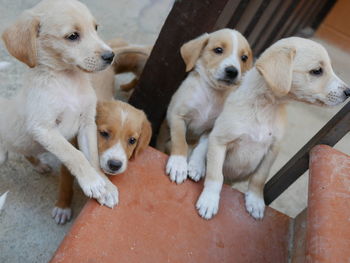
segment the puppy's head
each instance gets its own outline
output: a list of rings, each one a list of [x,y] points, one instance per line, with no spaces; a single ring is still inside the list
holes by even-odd
[[[102,70],[112,63],[114,55],[110,47],[105,44],[97,35],[97,25],[93,17],[85,5],[75,0],[44,0],[33,8],[24,12],[17,21],[17,22],[5,30],[2,37],[8,50],[12,55],[30,67],[34,67],[40,64],[48,66],[57,69],[67,69],[78,68],[86,72],[92,72]]]
[[[104,102],[99,102],[97,108],[97,115],[96,120],[98,131],[98,146],[100,161],[100,166],[105,173],[113,175],[121,173],[125,171],[127,167],[128,160],[135,157],[147,147],[150,141],[152,132],[151,126],[143,111],[139,110],[128,104],[120,101],[108,101]]]
[[[251,49],[246,39],[238,31],[229,29],[223,29],[209,34],[204,34],[199,37],[184,44],[181,48],[181,54],[186,66],[186,72],[190,71],[194,68],[205,78],[211,83],[214,88],[225,88],[237,84],[241,80],[242,74],[252,67],[253,58]]]
[[[331,106],[336,105],[344,101],[350,95],[350,91],[346,84],[335,74],[332,68],[331,62],[327,52],[323,46],[311,40],[295,37],[291,37],[278,41],[266,50],[256,62],[256,67],[276,96],[281,97],[286,96],[301,101],[314,104]]]

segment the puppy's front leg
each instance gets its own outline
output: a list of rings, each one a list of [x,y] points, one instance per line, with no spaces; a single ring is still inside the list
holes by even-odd
[[[215,135],[210,134],[208,143],[207,164],[207,170],[204,184],[204,188],[196,204],[196,207],[200,215],[201,216],[206,219],[210,219],[218,212],[220,195],[221,190],[223,182],[223,175],[222,171],[227,149],[226,144],[219,142]]]
[[[189,160],[188,169],[188,176],[193,180],[197,182],[198,181],[203,177],[204,177],[205,173],[206,164],[205,163],[208,146],[208,136],[207,134],[203,134],[200,138],[199,142],[193,150]]]
[[[262,219],[264,215],[265,205],[263,194],[264,185],[267,177],[269,174],[270,169],[275,160],[279,150],[279,143],[274,143],[270,148],[258,168],[251,176],[249,182],[248,190],[245,194],[245,203],[246,209],[251,216],[256,219]]]
[[[171,136],[171,155],[168,160],[166,168],[166,173],[170,175],[170,180],[177,183],[177,184],[181,183],[186,180],[187,176],[187,158],[188,146],[186,140],[186,125],[184,119],[177,115],[175,115],[169,118],[169,124]]]
[[[118,204],[118,191],[117,187],[113,184],[111,182],[103,172],[101,171],[99,161],[97,141],[97,129],[94,116],[95,116],[95,111],[93,110],[89,112],[87,111],[85,115],[82,116],[83,118],[81,127],[78,133],[78,141],[79,149],[81,149],[92,165],[99,173],[102,179],[104,180],[106,189],[105,193],[97,199],[100,204],[105,205],[111,208]]]
[[[41,125],[36,125],[35,127],[31,127],[30,131],[36,141],[42,145],[46,150],[54,154],[70,171],[77,179],[79,184],[86,195],[90,197],[96,198],[100,198],[106,192],[105,186],[105,182],[97,172],[90,164],[84,156],[82,152],[78,150],[70,143],[64,138],[56,127],[48,126],[50,127],[44,127]]]

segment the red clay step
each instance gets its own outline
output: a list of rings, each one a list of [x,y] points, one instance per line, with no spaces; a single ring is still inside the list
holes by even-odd
[[[337,263],[344,262],[350,262],[350,157],[328,146],[320,145],[313,148],[311,152],[310,165],[309,194],[307,224],[306,257],[307,262]]]
[[[227,186],[223,187],[220,211],[214,219],[207,221],[199,217],[195,208],[195,203],[202,189],[202,183],[196,183],[188,181],[181,185],[172,184],[164,172],[167,156],[149,147],[137,160],[131,162],[127,171],[122,175],[111,177],[112,181],[119,187],[120,204],[112,210],[99,205],[95,200],[89,200],[85,206],[69,232],[54,255],[51,262],[125,262],[129,263],[166,262],[190,262],[199,263],[234,262],[241,263],[287,262],[288,233],[290,218],[268,207],[263,221],[256,221],[247,214],[244,207],[243,195]]]

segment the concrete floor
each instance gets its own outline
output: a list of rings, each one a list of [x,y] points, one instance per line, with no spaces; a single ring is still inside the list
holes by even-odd
[[[12,153],[8,162],[0,168],[0,194],[9,190],[7,201],[4,210],[0,216],[0,262],[47,262],[69,229],[72,223],[60,227],[51,219],[50,214],[57,194],[58,182],[57,171],[51,175],[44,176],[36,173],[23,157]],[[142,44],[153,44],[171,7],[173,0],[101,0],[97,1],[89,0],[81,0],[90,8],[100,25],[100,35],[106,40],[115,37],[122,37],[133,43]],[[329,109],[314,107],[299,103],[291,103],[288,107],[289,125],[283,146],[278,158],[271,171],[271,176],[302,147],[306,141],[310,138],[338,111],[340,107]],[[304,175],[277,200],[273,203],[273,207],[293,217],[306,207],[308,177]],[[9,56],[2,43],[0,43],[0,61],[6,61],[11,62],[10,67],[0,71],[0,95],[6,97],[12,97],[22,85],[22,74],[27,70],[25,66]],[[0,32],[24,10],[36,4],[39,0],[0,0]],[[335,70],[344,81],[350,84],[350,55],[330,45],[324,43],[332,58]],[[78,214],[86,199],[78,187],[76,187],[74,202],[74,219]],[[346,153],[350,151],[350,139],[348,135],[335,147]],[[246,186],[245,182],[235,185],[238,189],[244,190]]]

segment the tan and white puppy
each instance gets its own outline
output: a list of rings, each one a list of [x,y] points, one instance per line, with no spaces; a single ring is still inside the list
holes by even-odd
[[[60,159],[77,179],[86,196],[97,198],[100,203],[112,207],[118,202],[118,190],[99,169],[99,164],[95,118],[96,108],[96,96],[92,87],[87,73],[99,71],[106,68],[112,63],[114,55],[110,47],[99,38],[96,31],[97,25],[95,20],[85,5],[75,0],[44,0],[31,9],[24,12],[15,23],[6,29],[2,36],[6,46],[11,55],[26,64],[31,68],[25,82],[25,86],[13,100],[2,100],[0,104],[0,165],[6,160],[8,151],[18,152],[28,157],[36,157],[46,151],[50,152]],[[73,147],[68,141],[77,135],[80,151]]]
[[[311,40],[295,37],[279,40],[266,50],[257,61],[255,67],[246,73],[239,89],[228,97],[222,112],[216,121],[209,138],[207,158],[207,169],[203,191],[200,196],[196,206],[200,215],[207,220],[211,218],[218,212],[220,195],[224,176],[234,179],[250,178],[248,190],[245,195],[245,205],[248,212],[256,219],[263,218],[265,206],[263,195],[263,188],[271,167],[278,152],[284,131],[286,120],[284,105],[289,101],[294,100],[324,106],[335,106],[346,100],[350,93],[349,89],[345,83],[335,75],[327,51],[319,44]]]
[[[129,160],[134,158],[140,154],[149,144],[152,132],[151,126],[144,112],[135,108],[127,103],[119,101],[107,101],[103,102],[98,102],[96,120],[98,132],[98,148],[100,159],[100,166],[105,173],[111,175],[116,175],[122,173],[126,170]],[[66,167],[62,166],[60,182],[59,197],[55,207],[52,212],[53,219],[59,224],[63,224],[71,219],[72,212],[70,208],[73,194],[73,178]],[[76,145],[76,139],[73,143]]]
[[[212,128],[215,120],[222,110],[223,106],[228,94],[236,88],[240,81],[242,76],[252,65],[253,58],[251,49],[247,41],[238,31],[230,29],[223,29],[212,33],[203,35],[184,44],[181,48],[181,54],[186,66],[186,71],[190,73],[173,96],[170,103],[167,113],[166,122],[162,126],[157,146],[161,150],[166,151],[167,138],[167,125],[169,126],[171,143],[171,155],[167,163],[166,171],[170,176],[170,180],[180,184],[187,178],[187,174],[194,180],[198,181],[204,174],[205,169],[206,135]],[[189,150],[188,143],[197,142],[201,136],[203,136],[197,149],[189,158],[189,164],[187,161]]]

